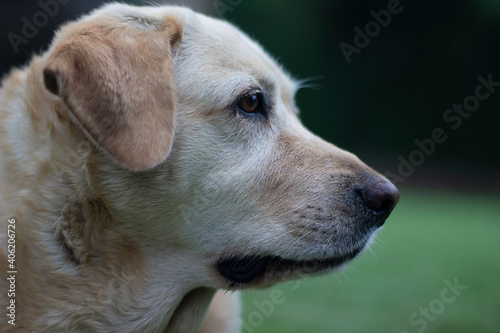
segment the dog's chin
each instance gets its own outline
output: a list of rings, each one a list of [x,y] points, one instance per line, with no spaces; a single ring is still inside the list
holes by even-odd
[[[298,260],[277,256],[245,255],[241,255],[222,258],[217,262],[217,270],[228,282],[227,289],[257,287],[265,287],[276,283],[299,278],[310,275],[325,273],[338,268],[352,259],[364,248],[360,247],[346,253],[328,258],[322,259]]]

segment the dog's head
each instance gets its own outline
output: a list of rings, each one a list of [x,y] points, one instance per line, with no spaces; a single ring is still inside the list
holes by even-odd
[[[74,23],[65,26],[58,34],[49,53],[44,70],[44,82],[47,89],[58,97],[68,115],[94,146],[86,161],[89,185],[102,200],[122,232],[137,240],[143,251],[156,259],[179,252],[188,253],[189,264],[179,263],[180,274],[200,285],[219,288],[238,286],[262,286],[293,278],[303,273],[313,273],[331,270],[350,260],[364,248],[395,206],[399,194],[391,183],[361,162],[357,157],[313,135],[300,124],[294,98],[298,85],[254,42],[230,24],[175,7],[139,8],[122,5],[109,5]]]

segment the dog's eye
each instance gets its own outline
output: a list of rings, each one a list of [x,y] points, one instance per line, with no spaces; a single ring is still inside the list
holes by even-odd
[[[238,104],[237,104],[241,111],[246,112],[244,113],[252,114],[256,113],[263,112],[263,105],[262,100],[263,102],[262,93],[258,91],[256,92],[251,92],[244,95],[239,99]]]

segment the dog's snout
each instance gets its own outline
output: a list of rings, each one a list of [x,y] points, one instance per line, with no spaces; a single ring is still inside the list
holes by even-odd
[[[378,227],[382,226],[389,215],[399,200],[399,193],[396,187],[389,181],[380,177],[373,177],[370,181],[366,182],[363,186],[359,187],[357,191],[366,207],[377,214],[377,225]]]

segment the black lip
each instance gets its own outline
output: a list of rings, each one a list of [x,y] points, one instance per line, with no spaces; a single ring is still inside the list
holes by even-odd
[[[233,282],[241,284],[250,283],[259,276],[264,274],[266,270],[283,271],[293,269],[298,270],[302,273],[314,273],[326,269],[334,268],[355,257],[360,252],[360,248],[337,257],[326,259],[300,260],[302,261],[287,259],[277,256],[260,256],[256,255],[246,256],[234,256],[219,260],[217,264],[217,268],[221,275]]]
[[[228,279],[238,283],[249,283],[262,273],[271,262],[273,259],[269,256],[244,256],[246,257],[237,256],[226,259],[220,260],[217,265],[219,272]]]

